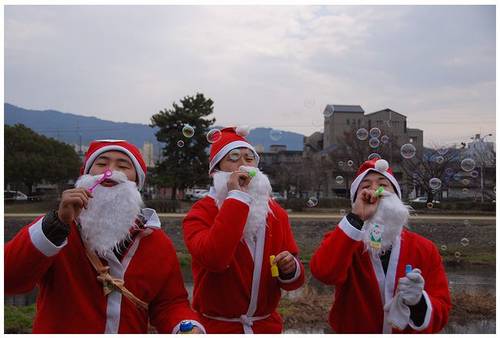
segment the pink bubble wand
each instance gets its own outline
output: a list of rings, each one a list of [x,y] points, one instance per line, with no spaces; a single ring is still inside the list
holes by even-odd
[[[112,176],[112,171],[108,169],[106,169],[103,175],[93,186],[88,189],[88,191],[92,193],[95,188],[105,180],[110,177]]]

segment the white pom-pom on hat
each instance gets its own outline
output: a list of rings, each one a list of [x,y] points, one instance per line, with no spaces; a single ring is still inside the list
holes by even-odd
[[[377,171],[386,172],[389,167],[389,165],[387,161],[383,159],[380,159],[375,162],[375,169],[379,170]]]
[[[237,135],[244,137],[248,136],[250,132],[250,128],[247,126],[239,126],[241,127],[236,127],[235,131]]]

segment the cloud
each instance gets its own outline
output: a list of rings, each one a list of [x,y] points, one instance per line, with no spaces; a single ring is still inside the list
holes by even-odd
[[[244,124],[279,128],[309,134],[322,128],[322,110],[326,104],[359,104],[368,112],[389,107],[409,117],[409,126],[424,129],[424,139],[454,139],[490,126],[495,117],[495,6],[5,6],[5,97],[7,102],[26,107],[40,109],[49,108],[118,121],[149,123],[150,116],[186,95],[201,92],[215,100],[215,116],[219,124]],[[437,120],[465,122],[452,128],[435,128]],[[481,122],[469,123],[471,115]]]

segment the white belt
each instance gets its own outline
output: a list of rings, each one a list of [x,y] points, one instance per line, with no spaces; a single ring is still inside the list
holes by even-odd
[[[262,316],[248,316],[244,314],[239,317],[240,318],[229,318],[213,316],[205,314],[202,315],[208,318],[221,321],[230,322],[238,322],[242,324],[244,329],[244,333],[247,334],[253,334],[252,326],[254,321],[262,320],[267,318],[271,315],[270,314]]]

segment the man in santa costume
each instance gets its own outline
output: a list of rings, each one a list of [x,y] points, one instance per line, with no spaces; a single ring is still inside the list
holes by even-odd
[[[194,279],[193,307],[200,313],[201,321],[209,333],[281,333],[283,328],[282,320],[276,311],[281,295],[281,290],[295,290],[304,283],[304,269],[298,258],[298,251],[286,212],[270,196],[272,191],[269,179],[257,168],[259,157],[254,148],[244,137],[249,133],[243,128],[226,128],[221,131],[221,138],[211,145],[209,174],[213,177],[213,185],[208,196],[195,203],[183,222],[184,240],[192,256],[192,267]]]
[[[190,307],[175,251],[171,241],[161,229],[159,218],[153,209],[142,209],[142,200],[139,190],[143,187],[146,175],[146,165],[139,151],[134,145],[122,140],[103,140],[92,142],[86,154],[80,176],[74,188],[63,192],[58,209],[50,211],[22,229],[5,247],[5,294],[27,293],[38,285],[39,291],[33,328],[33,333],[147,333],[148,321],[161,333],[178,333],[182,320],[190,320],[195,332],[202,332],[204,328],[198,321],[198,316]]]
[[[400,187],[386,161],[381,158],[362,163],[350,188],[352,207],[352,212],[342,218],[339,225],[332,231],[327,233],[311,260],[311,273],[318,279],[326,284],[335,286],[335,297],[328,321],[336,333],[437,333],[446,325],[451,305],[448,283],[439,252],[432,242],[406,229],[409,213],[407,207],[402,203]]]

